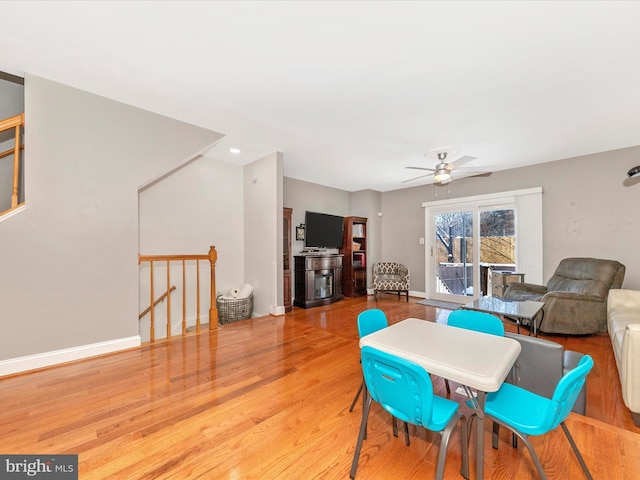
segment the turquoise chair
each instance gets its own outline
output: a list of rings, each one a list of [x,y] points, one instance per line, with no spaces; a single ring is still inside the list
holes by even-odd
[[[451,312],[448,318],[447,325],[499,336],[504,336],[504,326],[501,320],[497,317],[487,313],[463,309],[459,309]]]
[[[436,479],[443,479],[448,444],[450,436],[457,423],[461,422],[461,441],[462,463],[461,473],[465,478],[469,479],[468,445],[466,432],[467,428],[466,417],[460,413],[458,403],[434,394],[430,374],[420,366],[402,358],[366,346],[361,349],[361,358],[363,373],[368,394],[364,406],[361,424],[350,475],[351,479],[355,477],[372,400],[379,404],[396,418],[441,434],[440,448],[436,471]]]
[[[357,318],[357,325],[359,337],[361,338],[384,328],[388,327],[388,321],[384,312],[379,309],[369,309],[360,313]],[[363,379],[349,409],[350,412],[352,412],[358,399],[360,394],[364,391],[363,396],[363,406],[366,401],[366,387]],[[410,445],[410,442],[407,424],[405,422],[405,441],[406,445]],[[394,436],[398,436],[397,424],[394,417],[393,422],[393,432]],[[365,440],[366,438],[366,430],[365,432]]]
[[[462,309],[451,311],[448,318],[447,324],[454,327],[466,329],[499,336],[504,336],[504,326],[501,320],[497,317],[487,313]],[[446,393],[450,393],[449,381],[445,379]]]
[[[576,367],[565,374],[558,383],[551,399],[540,396],[515,385],[504,383],[498,391],[487,395],[485,407],[485,413],[488,418],[509,429],[519,438],[523,441],[529,451],[541,478],[546,479],[545,473],[532,445],[528,439],[528,436],[543,435],[561,426],[587,478],[591,480],[592,477],[566,425],[565,421],[572,409],[586,380],[586,377],[593,367],[593,359],[588,355],[584,355]],[[498,449],[496,436],[493,440],[493,448]],[[472,423],[475,414],[471,418]]]
[[[359,338],[375,332],[384,328],[388,327],[388,322],[385,313],[379,309],[369,309],[360,313],[357,318],[357,325]],[[363,380],[354,398],[349,410],[351,412],[354,408],[357,401],[365,385],[364,380]]]

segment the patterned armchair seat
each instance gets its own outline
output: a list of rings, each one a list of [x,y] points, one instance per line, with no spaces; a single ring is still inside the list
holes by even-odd
[[[398,296],[404,292],[408,303],[410,284],[410,274],[408,268],[400,263],[390,262],[380,262],[374,264],[372,269],[374,296],[377,300],[377,292],[397,292]]]

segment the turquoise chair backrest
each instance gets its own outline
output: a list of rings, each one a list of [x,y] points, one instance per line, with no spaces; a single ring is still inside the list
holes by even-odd
[[[463,309],[459,309],[451,312],[448,318],[448,325],[452,326],[499,336],[504,336],[504,326],[501,320],[497,317],[487,313]]]
[[[549,430],[554,429],[567,418],[572,409],[589,373],[593,367],[594,363],[592,357],[588,355],[584,355],[581,359],[576,367],[565,374],[560,380],[557,385],[552,398],[552,403],[553,407],[551,412],[549,412]]]
[[[422,367],[406,360],[370,347],[366,346],[361,349],[362,365],[365,382],[372,399],[398,419],[416,425],[430,428],[433,411],[433,386],[429,375]]]
[[[360,313],[357,318],[358,333],[360,338],[387,327],[388,323],[385,313],[379,309],[369,309]]]

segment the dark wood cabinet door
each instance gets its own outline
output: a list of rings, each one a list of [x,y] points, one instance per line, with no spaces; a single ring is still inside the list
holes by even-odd
[[[339,252],[344,255],[343,262],[343,295],[353,297],[367,294],[367,218],[361,217],[344,217],[343,241],[343,245]]]
[[[292,226],[292,208],[283,208],[283,304],[285,308],[285,312],[291,311],[293,307],[292,303],[291,266],[291,248]]]
[[[362,268],[355,268],[353,272],[353,290],[354,294],[359,295],[366,295],[367,281],[367,273],[366,269]]]

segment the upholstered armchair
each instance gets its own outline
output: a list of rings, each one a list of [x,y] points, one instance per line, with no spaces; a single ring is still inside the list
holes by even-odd
[[[402,293],[406,294],[407,303],[409,298],[410,278],[410,273],[407,267],[399,263],[391,262],[379,262],[374,264],[372,270],[373,280],[374,298],[377,299],[377,292],[397,292],[398,296]]]
[[[562,260],[554,273],[545,286],[526,283],[510,283],[504,293],[505,298],[515,300],[532,300],[544,302],[542,321],[537,329],[546,333],[575,334],[590,334],[604,331],[607,327],[607,297],[610,289],[620,289],[625,273],[625,266],[616,261],[591,258],[568,258]]]

